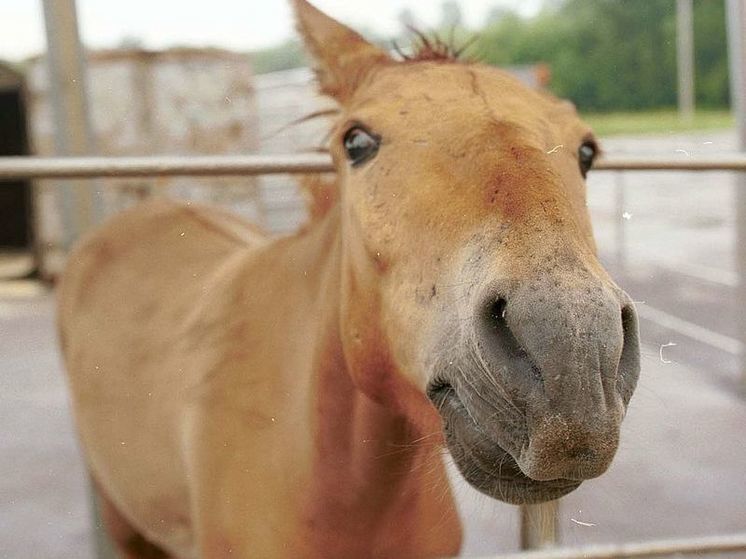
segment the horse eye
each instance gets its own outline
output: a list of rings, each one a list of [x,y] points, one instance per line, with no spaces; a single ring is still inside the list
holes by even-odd
[[[380,146],[380,137],[370,132],[359,126],[355,126],[348,131],[344,137],[344,146],[348,158],[354,167],[364,163],[376,155]]]
[[[581,145],[578,152],[580,169],[584,178],[592,167],[597,153],[597,147],[591,142],[586,142]]]

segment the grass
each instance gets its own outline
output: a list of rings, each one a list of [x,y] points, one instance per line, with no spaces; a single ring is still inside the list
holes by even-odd
[[[701,110],[696,112],[693,118],[689,121],[682,120],[675,109],[639,112],[587,113],[582,115],[583,119],[592,127],[598,136],[677,133],[699,130],[727,129],[733,127],[735,123],[733,117],[729,111],[723,110]]]

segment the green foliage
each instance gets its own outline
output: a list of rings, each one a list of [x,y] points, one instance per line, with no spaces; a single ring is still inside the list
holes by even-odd
[[[733,115],[727,110],[697,110],[692,120],[682,120],[677,110],[671,109],[659,109],[648,111],[592,113],[583,113],[582,117],[593,129],[596,134],[602,137],[623,134],[631,135],[688,132],[695,130],[713,130],[730,128],[734,126]]]
[[[553,72],[550,89],[558,95],[572,100],[584,111],[621,111],[675,107],[677,102],[676,31],[676,0],[547,0],[543,11],[536,17],[527,19],[503,8],[492,9],[484,30],[477,30],[478,42],[470,51],[486,62],[498,65],[514,65],[546,62]],[[696,84],[697,106],[705,108],[723,108],[728,106],[729,95],[725,0],[694,0]],[[255,72],[262,73],[299,67],[308,64],[300,42],[293,39],[281,45],[252,53]],[[447,38],[454,34],[457,45],[465,43],[469,34],[460,24],[461,14],[458,2],[448,0],[441,3],[442,13],[440,35]],[[400,15],[402,23],[415,23],[412,11]],[[372,40],[390,49],[392,42],[373,36]],[[407,40],[399,37],[399,43],[406,46]]]
[[[298,40],[290,40],[278,46],[255,51],[251,53],[251,58],[255,74],[262,74],[271,72],[291,69],[305,66],[307,63],[303,48],[301,44]]]
[[[262,74],[308,66],[310,61],[300,40],[295,39],[291,39],[277,46],[254,51],[249,53],[255,74]],[[367,39],[385,48],[390,48],[390,42],[385,40],[378,36],[373,32],[364,27],[356,30],[364,35]]]
[[[676,44],[676,17],[674,0],[564,0],[553,3],[533,19],[523,19],[513,13],[505,13],[495,19],[480,35],[478,54],[485,62],[501,65],[547,62],[552,70],[551,89],[558,95],[572,99],[581,109],[594,111],[631,110],[675,106],[677,101]],[[726,107],[728,96],[728,78],[724,0],[695,0],[695,41],[697,76],[697,99],[704,107]]]
[[[704,107],[726,107],[729,103],[729,72],[727,52],[726,10],[724,1],[716,0],[695,0],[695,38],[696,78],[695,85],[698,104]]]

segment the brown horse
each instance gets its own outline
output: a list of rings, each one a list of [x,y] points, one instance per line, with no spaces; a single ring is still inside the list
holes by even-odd
[[[302,0],[294,0],[300,29],[319,66],[320,89],[338,101],[340,112],[329,141],[337,172],[338,191],[317,189],[316,219],[299,235],[272,241],[236,219],[216,210],[158,200],[123,214],[85,240],[72,255],[60,289],[60,331],[79,428],[91,473],[106,501],[105,522],[124,553],[131,557],[433,557],[458,553],[461,531],[439,452],[443,441],[466,479],[485,494],[513,503],[534,503],[558,498],[606,470],[617,448],[620,424],[638,378],[639,352],[635,312],[629,299],[610,279],[597,260],[585,199],[584,179],[597,149],[592,135],[569,104],[530,90],[500,70],[456,60],[439,45],[425,45],[418,54],[400,62]]]

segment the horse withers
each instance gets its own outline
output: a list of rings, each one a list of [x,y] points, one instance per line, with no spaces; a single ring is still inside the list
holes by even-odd
[[[73,394],[74,412],[90,470],[105,503],[104,520],[121,550],[128,557],[439,557],[458,553],[462,533],[441,457],[443,443],[467,481],[486,494],[511,503],[536,503],[559,498],[607,469],[618,446],[620,425],[640,372],[637,324],[633,303],[599,265],[585,202],[585,179],[598,147],[570,104],[527,88],[499,69],[458,60],[440,43],[427,43],[400,62],[302,0],[293,0],[301,33],[317,63],[320,90],[338,101],[339,111],[329,139],[336,170],[335,185],[314,189],[314,219],[300,234],[275,240],[220,210],[160,200],[127,211],[88,237],[72,253],[58,293],[60,336]]]

